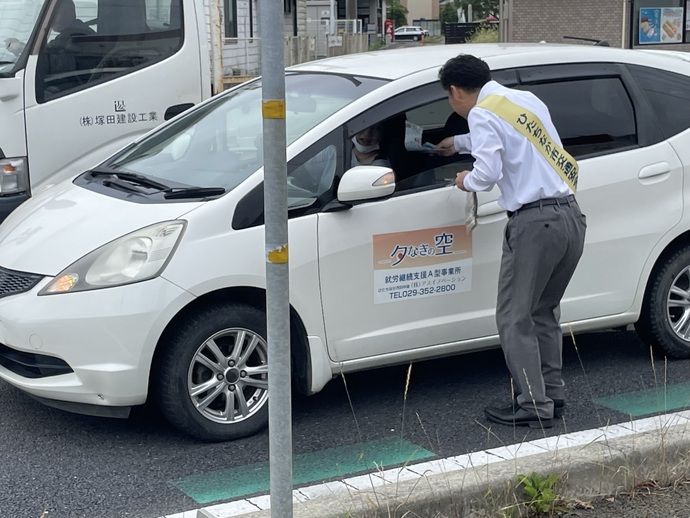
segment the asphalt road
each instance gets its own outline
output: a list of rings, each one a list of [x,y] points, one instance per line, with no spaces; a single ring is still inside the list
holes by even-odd
[[[203,506],[169,483],[182,478],[230,469],[240,474],[252,470],[246,466],[268,461],[268,433],[228,443],[208,444],[195,442],[173,431],[153,409],[141,408],[128,421],[80,416],[48,408],[0,381],[0,448],[3,457],[0,473],[0,517],[21,518],[46,518],[117,518],[121,517],[154,518]],[[407,365],[346,376],[346,385],[341,378],[332,381],[323,392],[311,397],[294,396],[293,431],[294,455],[383,439],[402,438],[442,457],[540,438],[545,432],[490,425],[481,414],[485,404],[507,402],[510,395],[509,379],[500,350],[494,350],[412,365],[406,398]],[[595,403],[599,398],[657,387],[672,386],[690,381],[690,361],[666,361],[659,355],[651,356],[648,348],[631,331],[578,335],[576,347],[567,339],[564,352],[567,406],[564,422],[546,432],[547,436],[630,420],[629,415]]]

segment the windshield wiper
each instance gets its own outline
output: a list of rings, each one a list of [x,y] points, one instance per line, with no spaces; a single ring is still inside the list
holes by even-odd
[[[89,171],[92,176],[112,176],[135,184],[141,186],[161,190],[159,191],[172,192],[172,187],[139,174],[108,169],[97,169]]]
[[[200,187],[178,188],[167,185],[140,174],[104,168],[102,169],[96,169],[89,172],[92,176],[108,176],[113,178],[104,180],[104,185],[108,185],[133,192],[145,194],[134,186],[135,185],[156,189],[165,193],[163,198],[170,199],[201,198],[225,194],[226,189],[222,187]],[[134,185],[127,185],[128,182]]]
[[[176,189],[168,192],[164,195],[164,199],[174,199],[197,198],[222,195],[226,192],[225,188],[219,187],[193,187],[189,188]]]

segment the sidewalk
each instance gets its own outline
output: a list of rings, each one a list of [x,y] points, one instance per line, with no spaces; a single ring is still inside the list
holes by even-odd
[[[618,425],[560,435],[514,445],[380,471],[293,490],[294,517],[334,518],[346,516],[357,517],[374,517],[379,509],[381,516],[402,516],[408,510],[412,516],[467,516],[472,510],[497,509],[521,499],[515,474],[536,472],[544,475],[555,473],[562,477],[557,493],[564,498],[587,499],[592,496],[614,494],[643,481],[681,478],[690,464],[690,410],[632,421]],[[168,516],[164,518],[270,518],[270,496],[263,495]]]

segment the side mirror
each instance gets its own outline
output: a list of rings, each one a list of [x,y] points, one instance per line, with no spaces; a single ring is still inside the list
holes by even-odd
[[[337,193],[339,202],[354,202],[373,199],[377,199],[389,196],[395,191],[395,175],[392,169],[388,167],[374,166],[356,166],[346,171],[343,175],[339,184]]]

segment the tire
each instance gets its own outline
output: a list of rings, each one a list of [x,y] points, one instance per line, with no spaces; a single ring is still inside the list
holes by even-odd
[[[265,428],[268,421],[268,375],[266,317],[264,312],[251,306],[227,303],[203,308],[181,322],[173,331],[171,339],[154,367],[153,392],[161,412],[174,427],[195,438],[205,441],[227,441],[251,435]]]
[[[418,41],[419,39],[419,37],[418,36],[414,36],[412,37],[413,41]]]
[[[678,250],[669,257],[653,272],[643,304],[642,311],[639,321],[635,325],[638,335],[645,341],[659,347],[669,358],[684,359],[690,357],[690,246]]]

